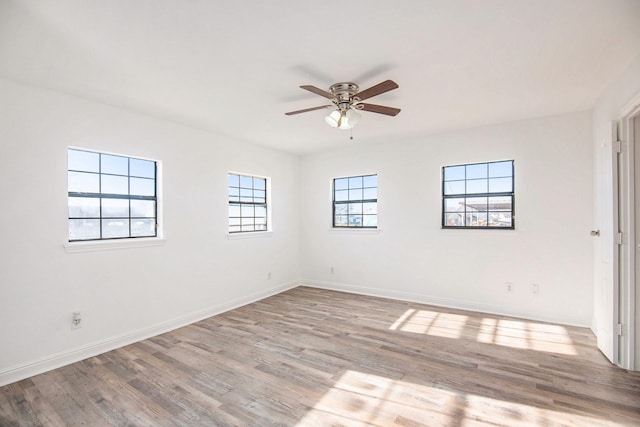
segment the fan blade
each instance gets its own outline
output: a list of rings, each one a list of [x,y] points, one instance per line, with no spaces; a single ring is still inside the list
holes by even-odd
[[[299,87],[313,93],[324,97],[330,99],[334,99],[335,97],[334,95],[328,92],[311,85],[304,85]]]
[[[363,108],[360,108],[364,111],[372,112],[392,116],[396,116],[401,110],[397,108],[390,107],[372,104],[362,103],[357,104]]]
[[[326,105],[322,106],[314,107],[285,113],[285,115],[293,115],[307,112],[317,110],[323,109],[333,106],[331,105]]]
[[[398,88],[398,84],[391,80],[387,80],[385,81],[358,93],[354,96],[362,100],[364,100],[369,98],[389,91]]]

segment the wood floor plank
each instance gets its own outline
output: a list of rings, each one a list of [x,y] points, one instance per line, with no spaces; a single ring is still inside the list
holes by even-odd
[[[438,307],[305,287],[300,287],[164,334],[0,388],[0,427],[9,426],[309,426],[606,426],[613,427],[640,426],[640,372],[629,372],[611,365],[596,348],[594,335],[588,329]]]

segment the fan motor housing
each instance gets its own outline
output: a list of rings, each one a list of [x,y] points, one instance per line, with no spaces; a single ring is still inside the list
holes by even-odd
[[[359,87],[357,84],[350,82],[342,82],[334,84],[330,87],[330,92],[334,95],[341,100],[346,99],[350,99],[359,91]]]

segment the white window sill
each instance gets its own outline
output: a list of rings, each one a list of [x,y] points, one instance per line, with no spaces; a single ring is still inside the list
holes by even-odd
[[[329,228],[329,233],[346,234],[378,234],[382,232],[382,229],[378,228],[372,229],[374,228],[358,228],[356,227],[334,228]]]
[[[86,241],[70,242],[63,245],[67,253],[89,252],[94,251],[113,250],[158,246],[164,245],[167,241],[163,238],[134,238],[130,239],[105,240],[97,241]]]
[[[255,232],[245,232],[231,233],[227,233],[227,238],[230,240],[240,239],[253,238],[258,238],[271,237],[273,233],[272,231],[259,231]]]

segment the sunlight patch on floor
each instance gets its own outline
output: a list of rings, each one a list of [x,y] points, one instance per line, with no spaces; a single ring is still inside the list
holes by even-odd
[[[477,342],[493,344],[514,348],[526,349],[568,355],[576,355],[577,353],[572,341],[565,327],[557,325],[546,324],[490,318],[483,318],[477,338]]]
[[[354,426],[368,425],[373,426],[413,425],[418,426],[486,426],[507,425],[513,427],[551,425],[600,426],[604,425],[616,427],[621,425],[604,420],[471,394],[460,393],[440,388],[435,384],[429,385],[417,384],[356,371],[347,370],[333,386],[307,413],[304,418],[299,421],[298,426],[322,426],[331,425]]]
[[[457,339],[463,337],[474,339],[478,342],[514,348],[539,351],[567,355],[577,355],[576,349],[565,327],[558,325],[507,319],[483,318],[480,324],[470,325],[468,316],[457,314],[426,310],[407,309],[389,328],[390,330]]]
[[[468,318],[467,316],[424,310],[419,310],[409,309],[401,316],[396,321],[389,329],[435,336],[451,338],[460,338],[464,325]]]

